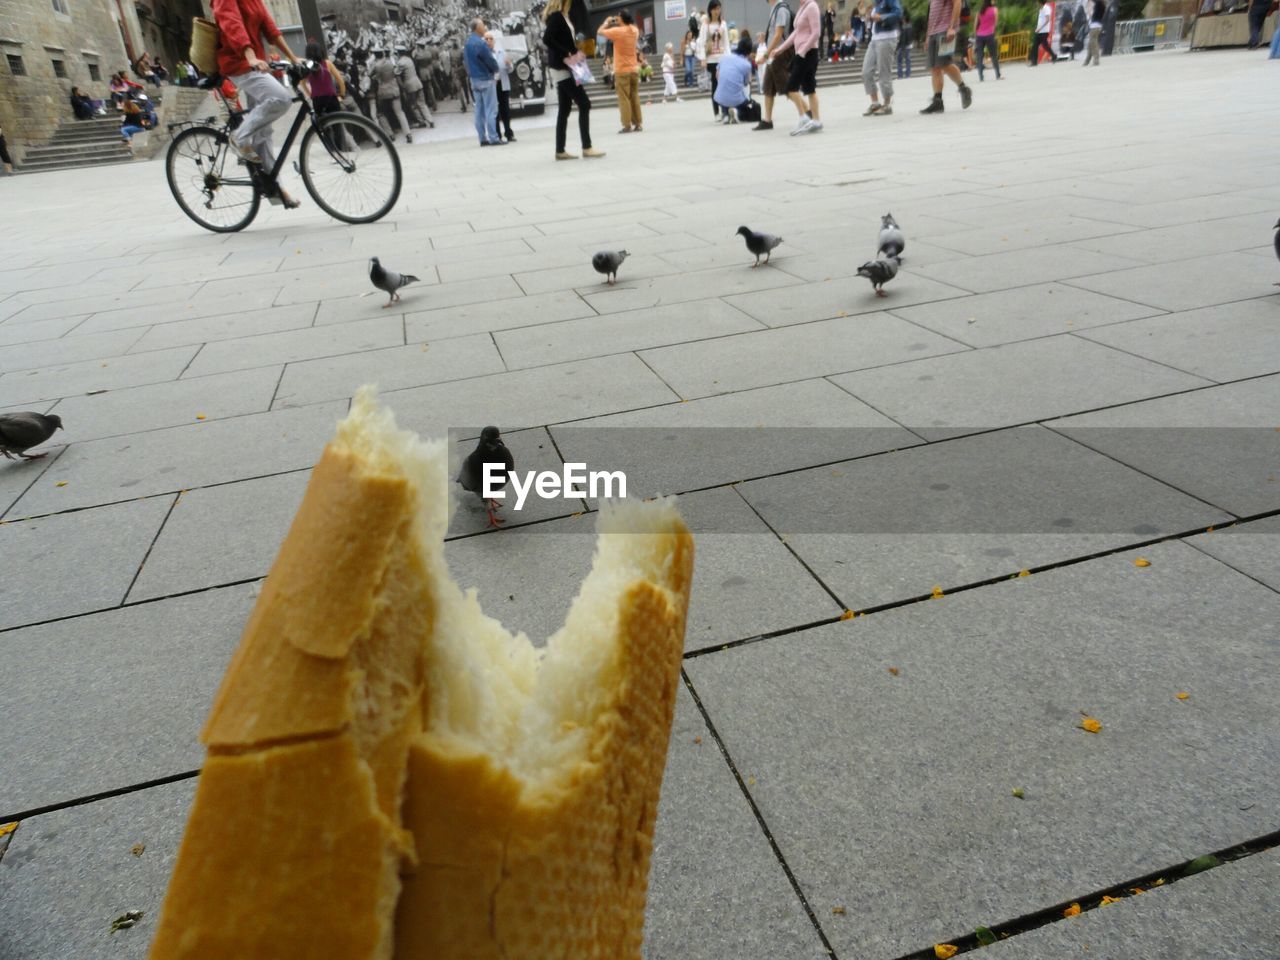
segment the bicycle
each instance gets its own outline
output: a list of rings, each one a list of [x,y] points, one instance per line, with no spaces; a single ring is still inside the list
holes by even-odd
[[[295,167],[314,202],[329,215],[348,223],[370,223],[389,213],[399,197],[403,179],[400,161],[391,138],[380,126],[358,113],[343,111],[318,114],[309,98],[298,88],[299,82],[319,68],[313,61],[302,61],[297,65],[275,60],[268,65],[273,71],[284,70],[292,81],[299,109],[271,170],[241,158],[228,139],[245,116],[218,89],[219,77],[205,79],[201,84],[213,88],[227,110],[227,121],[217,126],[212,116],[200,124],[173,124],[170,129],[184,127],[173,139],[166,154],[166,175],[172,195],[186,215],[206,229],[222,233],[241,231],[255,219],[263,197],[279,198],[278,179],[300,130],[306,123]]]

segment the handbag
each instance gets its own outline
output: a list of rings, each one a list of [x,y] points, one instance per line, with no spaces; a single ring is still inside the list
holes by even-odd
[[[567,61],[567,66],[578,85],[584,86],[593,82],[594,78],[584,54],[580,51]]]
[[[188,57],[191,63],[205,75],[218,74],[217,50],[219,45],[219,30],[215,22],[201,17],[193,17],[191,39]]]

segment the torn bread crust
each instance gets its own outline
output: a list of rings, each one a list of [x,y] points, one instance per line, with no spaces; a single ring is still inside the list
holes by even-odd
[[[692,541],[671,502],[620,505],[601,511],[595,560],[563,627],[541,651],[482,612],[474,589],[464,593],[447,574],[442,545],[449,516],[447,450],[396,428],[392,417],[363,390],[322,458],[219,691],[202,737],[210,749],[151,955],[152,960],[210,956],[450,960],[467,958],[609,960],[639,957],[652,835],[677,688],[693,559]]]

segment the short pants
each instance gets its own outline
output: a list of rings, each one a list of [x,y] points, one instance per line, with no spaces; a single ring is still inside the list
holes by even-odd
[[[926,55],[926,64],[929,69],[944,68],[952,64],[952,54],[939,54],[939,45],[947,42],[945,32],[928,36]]]
[[[802,55],[795,56],[790,65],[787,93],[798,92],[808,95],[816,92],[816,75],[819,56],[819,51],[815,48]]]
[[[766,67],[763,82],[763,92],[765,97],[773,97],[786,94],[788,85],[790,67],[794,59],[794,49],[789,49],[775,56],[771,64]]]

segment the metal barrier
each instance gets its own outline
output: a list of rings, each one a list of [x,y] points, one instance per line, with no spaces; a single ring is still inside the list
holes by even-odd
[[[1021,31],[1013,33],[998,36],[998,44],[999,54],[1002,61],[1009,60],[1026,59],[1029,54],[1031,38],[1031,31]]]
[[[1149,50],[1174,48],[1182,44],[1183,17],[1162,18],[1116,22],[1113,54],[1124,54]]]

